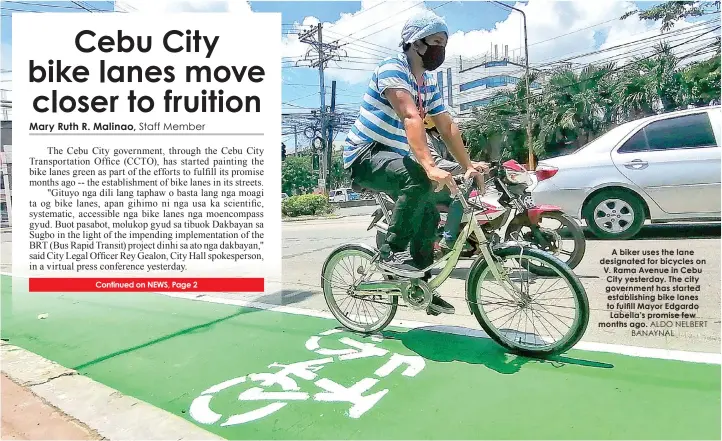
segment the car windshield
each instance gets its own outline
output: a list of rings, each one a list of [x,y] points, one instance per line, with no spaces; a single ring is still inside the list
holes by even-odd
[[[601,142],[607,145],[610,143],[616,144],[636,126],[639,124],[639,121],[630,121],[614,128],[574,151],[571,153],[576,153],[580,151],[596,145]]]

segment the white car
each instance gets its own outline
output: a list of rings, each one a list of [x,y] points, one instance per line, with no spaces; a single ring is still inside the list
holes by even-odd
[[[537,182],[531,190],[535,203],[559,205],[564,212],[583,221],[594,235],[603,239],[628,239],[637,234],[647,220],[656,223],[679,221],[720,221],[721,127],[722,120],[720,106],[715,106],[678,111],[644,118],[620,125],[569,155],[540,161],[536,172]]]
[[[359,199],[359,195],[350,188],[341,188],[334,190],[330,191],[329,196],[329,202],[345,202]]]

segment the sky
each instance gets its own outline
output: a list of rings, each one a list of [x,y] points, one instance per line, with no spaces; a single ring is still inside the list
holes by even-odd
[[[296,62],[303,59],[308,46],[298,40],[298,32],[323,22],[324,42],[337,42],[340,46],[341,61],[331,61],[326,72],[327,104],[329,100],[331,80],[337,80],[337,105],[350,110],[357,108],[374,67],[382,58],[393,55],[398,49],[400,30],[406,20],[422,8],[431,9],[446,20],[451,34],[447,50],[447,61],[457,57],[476,57],[488,52],[491,44],[508,45],[511,55],[521,55],[523,39],[521,14],[509,11],[499,5],[485,1],[426,1],[413,0],[315,1],[175,0],[129,0],[112,2],[77,2],[91,9],[124,11],[130,12],[150,10],[228,12],[242,14],[250,12],[282,12],[284,52],[283,73],[283,107],[285,112],[302,112],[319,106],[319,77],[317,69],[296,67]],[[634,8],[646,9],[659,3],[603,0],[565,1],[531,0],[525,3],[505,2],[526,11],[530,61],[533,65],[616,45],[659,33],[659,23],[640,21],[634,17],[621,21],[618,17]],[[23,5],[18,2],[4,0],[0,27],[2,71],[10,70],[11,18],[12,10],[29,9],[46,12],[88,13],[71,2],[29,2],[37,5]],[[3,72],[2,88],[10,88],[7,73]],[[676,29],[710,17],[700,18],[676,25]],[[594,55],[580,60],[585,63],[594,61]],[[40,7],[38,3],[54,7]]]

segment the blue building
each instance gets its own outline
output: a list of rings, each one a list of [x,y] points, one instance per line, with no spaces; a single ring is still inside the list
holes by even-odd
[[[437,80],[444,92],[445,103],[450,107],[456,116],[462,119],[470,114],[474,108],[487,106],[494,96],[500,92],[513,89],[518,82],[523,80],[525,72],[525,59],[513,53],[509,54],[508,46],[504,46],[500,54],[498,45],[493,45],[490,52],[478,57],[464,59],[460,57],[447,60],[437,73]],[[542,79],[529,85],[532,90],[542,88]]]

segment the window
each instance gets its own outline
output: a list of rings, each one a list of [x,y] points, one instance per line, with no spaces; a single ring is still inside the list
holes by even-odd
[[[471,81],[460,85],[460,91],[463,91],[479,87],[485,86],[489,88],[504,86],[510,84],[515,84],[519,82],[519,78],[514,77],[507,75],[497,75],[482,78]]]
[[[647,150],[647,141],[645,137],[644,128],[635,133],[632,137],[627,140],[624,144],[618,151],[620,153],[630,153],[643,151]]]
[[[709,118],[706,112],[665,119],[651,123],[639,131],[629,139],[625,143],[617,152],[621,153],[628,153],[652,150],[654,151],[676,149],[713,147],[717,145]]]
[[[478,99],[480,100],[476,100],[466,103],[464,103],[460,104],[460,111],[464,111],[472,109],[476,107],[482,107],[488,105],[491,100],[489,99]]]
[[[705,112],[662,120],[652,123],[645,127],[648,145],[650,150],[662,150],[692,148],[709,147],[716,146],[716,142],[711,124],[707,113]]]

